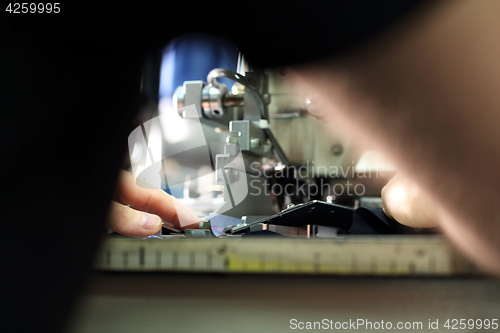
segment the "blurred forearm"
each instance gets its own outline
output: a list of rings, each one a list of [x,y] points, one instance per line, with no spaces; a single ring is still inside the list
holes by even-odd
[[[402,170],[416,181],[428,197],[440,206],[439,221],[444,232],[467,254],[485,268],[500,274],[500,214],[496,208],[500,200],[500,130],[500,44],[497,39],[500,28],[500,2],[493,0],[479,1],[455,1],[441,2],[424,9],[358,52],[342,59],[335,59],[294,70],[296,83],[307,93],[317,95],[320,100],[320,117],[327,126],[340,123],[347,124],[362,142],[384,151]]]

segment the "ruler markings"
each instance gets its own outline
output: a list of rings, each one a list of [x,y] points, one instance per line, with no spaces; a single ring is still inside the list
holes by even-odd
[[[178,260],[179,254],[176,250],[174,253],[173,251],[172,258],[172,267],[173,269],[177,269],[178,267]]]
[[[139,250],[139,265],[142,267],[146,266],[145,265],[145,251],[144,247],[140,247]]]
[[[439,237],[413,237],[376,237],[356,238],[332,241],[304,240],[242,240],[200,239],[192,240],[184,239],[168,240],[108,239],[104,244],[96,264],[98,269],[117,270],[153,270],[170,271],[174,270],[189,271],[239,273],[245,272],[258,273],[285,273],[383,275],[447,275],[470,271],[471,267],[462,257],[458,255]]]
[[[105,262],[107,267],[110,267],[111,265],[111,253],[110,249],[107,249],[105,252]]]

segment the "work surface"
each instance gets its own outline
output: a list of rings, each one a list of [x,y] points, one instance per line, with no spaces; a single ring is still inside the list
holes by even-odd
[[[336,276],[274,275],[179,274],[165,273],[95,273],[92,277],[78,310],[70,331],[79,333],[112,332],[280,332],[291,331],[290,320],[295,319],[299,322],[312,322],[327,319],[336,322],[354,321],[362,319],[374,322],[389,321],[395,326],[398,322],[422,322],[424,328],[419,331],[428,331],[428,322],[439,320],[439,329],[433,332],[450,331],[443,327],[447,319],[500,319],[500,281],[480,277],[458,278],[387,278]],[[358,330],[366,330],[362,326]]]

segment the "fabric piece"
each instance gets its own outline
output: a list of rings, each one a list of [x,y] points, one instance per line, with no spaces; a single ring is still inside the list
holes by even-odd
[[[236,218],[220,214],[213,214],[213,213],[209,215],[211,229],[213,234],[217,237],[221,235],[222,235],[226,234],[223,232],[224,228],[230,225],[236,226],[238,224],[242,222],[241,219]]]
[[[348,233],[355,235],[370,234],[410,234],[421,233],[425,229],[406,227],[395,220],[390,218],[380,209],[362,208],[357,208],[353,215],[353,223]]]

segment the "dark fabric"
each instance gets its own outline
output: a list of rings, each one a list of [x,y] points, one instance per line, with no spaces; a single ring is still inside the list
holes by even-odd
[[[407,227],[390,218],[380,209],[362,208],[355,209],[353,216],[353,223],[349,231],[349,234],[357,235],[376,234],[410,234],[421,233],[424,229]]]
[[[224,234],[224,228],[230,225],[236,226],[237,225],[241,223],[241,219],[221,214],[211,214],[209,215],[210,219],[210,225],[212,233],[217,237]]]
[[[147,51],[165,45],[173,36],[196,31],[219,34],[233,40],[255,64],[272,66],[303,62],[343,53],[382,31],[421,2],[416,0],[393,1],[282,2],[239,2],[233,3],[168,1],[162,9],[144,3],[62,2],[60,14],[7,14],[5,2],[0,12],[0,132],[1,152],[0,175],[0,203],[2,240],[0,244],[0,306],[2,332],[59,332],[63,330],[75,300],[83,285],[95,251],[124,154],[139,94],[142,62]]]
[[[255,231],[246,233],[241,236],[244,237],[252,237],[250,238],[259,237],[286,237],[278,233],[268,230],[261,230],[259,231]]]
[[[434,232],[434,229],[429,229],[413,228],[405,226],[390,218],[380,209],[374,209],[361,207],[355,210],[352,216],[352,225],[347,232],[352,235],[380,235],[403,234],[413,234],[429,232]],[[232,217],[224,215],[214,214],[210,217],[212,233],[216,236],[223,234],[223,230],[226,226],[231,225],[235,226],[241,222],[241,219]],[[272,235],[279,235],[274,232],[248,232],[244,235],[257,235],[261,234]],[[282,225],[295,227],[300,225],[295,222],[288,224],[280,224]],[[336,221],[332,220],[332,226],[336,227]]]

